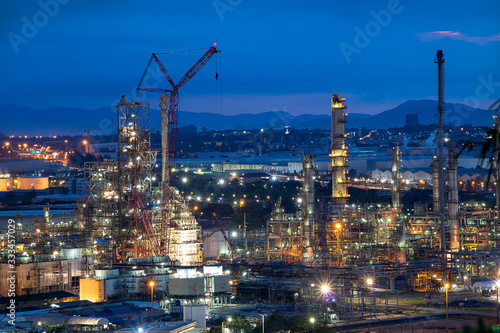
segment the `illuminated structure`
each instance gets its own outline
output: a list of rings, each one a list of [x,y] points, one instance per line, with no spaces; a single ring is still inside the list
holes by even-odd
[[[84,207],[87,227],[91,235],[91,243],[97,263],[105,267],[115,263],[126,263],[128,258],[169,255],[172,260],[178,260],[183,265],[197,265],[202,262],[201,245],[201,231],[192,215],[184,204],[177,199],[178,193],[172,188],[173,199],[170,218],[171,228],[166,228],[163,224],[162,216],[161,183],[153,173],[155,157],[151,149],[150,118],[149,103],[129,102],[123,96],[117,106],[118,126],[118,161],[88,162],[85,166],[85,174],[87,192]],[[166,242],[172,243],[170,247],[166,247]]]
[[[152,168],[154,164],[154,157],[151,149],[149,104],[129,102],[123,96],[117,106],[118,128],[118,161],[89,162],[85,164],[86,193],[85,212],[87,219],[87,226],[91,232],[92,240],[96,262],[105,265],[123,262],[129,257],[148,256],[154,254],[154,247],[159,237],[157,229],[153,226],[156,207],[158,203],[158,191],[153,192],[153,181]]]
[[[172,260],[179,261],[181,265],[191,266],[201,264],[203,260],[202,243],[203,245],[201,228],[197,223],[191,211],[187,205],[175,199],[173,207],[174,207],[172,219],[171,219],[169,255]],[[175,193],[177,197],[179,193]]]
[[[401,153],[398,146],[392,148],[392,192],[391,190],[392,196],[392,207],[395,212],[399,212],[401,209],[401,174],[400,170],[401,160]]]
[[[346,205],[348,197],[347,190],[346,173],[347,149],[345,146],[345,140],[346,136],[345,131],[346,115],[347,117],[345,102],[346,98],[340,98],[338,94],[333,93],[331,100],[331,152],[330,156],[332,160],[331,168],[332,176],[332,196],[334,204],[339,205]]]
[[[448,214],[450,238],[450,251],[455,252],[460,251],[459,230],[459,224],[458,220],[459,208],[458,183],[457,168],[457,162],[455,158],[455,146],[451,144],[448,148]]]
[[[313,252],[314,232],[315,228],[314,221],[314,210],[315,202],[314,198],[315,190],[315,178],[314,174],[315,168],[313,155],[303,155],[302,159],[303,171],[303,184],[301,194],[303,206],[302,210],[304,225],[303,231],[305,236],[305,244],[307,256],[309,258],[313,258]]]

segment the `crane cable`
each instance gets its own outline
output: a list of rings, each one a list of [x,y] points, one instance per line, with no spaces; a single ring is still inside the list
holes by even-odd
[[[220,82],[219,81],[220,89],[220,106],[221,124],[221,130],[222,132],[224,128],[223,125],[224,125],[223,122],[224,118],[223,113],[223,95],[222,78]],[[219,54],[219,68],[222,75],[222,56],[220,52]],[[217,61],[216,62],[217,64]]]

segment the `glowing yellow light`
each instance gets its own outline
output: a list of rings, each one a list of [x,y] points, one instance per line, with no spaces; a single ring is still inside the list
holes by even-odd
[[[82,143],[85,145],[87,145],[88,141],[87,143],[87,140],[84,140]]]
[[[372,284],[373,286],[373,281],[374,283],[373,279],[369,278],[367,280],[367,284],[371,286]]]
[[[330,287],[327,285],[322,285],[321,288],[321,292],[324,293],[328,293],[330,291]]]
[[[335,226],[336,229],[341,229],[342,227],[341,223],[336,223]]]
[[[150,281],[149,284],[150,287],[154,287],[155,286],[155,282],[154,281]]]

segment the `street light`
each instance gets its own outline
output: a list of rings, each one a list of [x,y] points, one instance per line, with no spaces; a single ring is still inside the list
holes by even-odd
[[[446,331],[447,333],[449,332],[448,327],[448,290],[450,286],[447,282],[445,285],[445,289],[446,309]]]
[[[155,283],[154,281],[151,281],[150,280],[149,285],[151,288],[151,322],[153,322],[153,295]]]
[[[310,323],[313,324],[315,323],[315,318],[313,317],[310,318]]]

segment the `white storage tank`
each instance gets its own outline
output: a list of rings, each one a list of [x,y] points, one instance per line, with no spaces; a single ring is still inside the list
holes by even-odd
[[[198,328],[206,328],[206,306],[204,305],[187,305],[183,306],[183,321],[186,322],[192,321],[196,321],[196,323],[195,327]]]
[[[78,259],[82,258],[82,248],[65,248],[67,249],[62,249],[62,257],[65,259]]]
[[[108,279],[116,277],[119,274],[118,269],[96,269],[95,272],[95,277],[100,280],[103,279]]]

